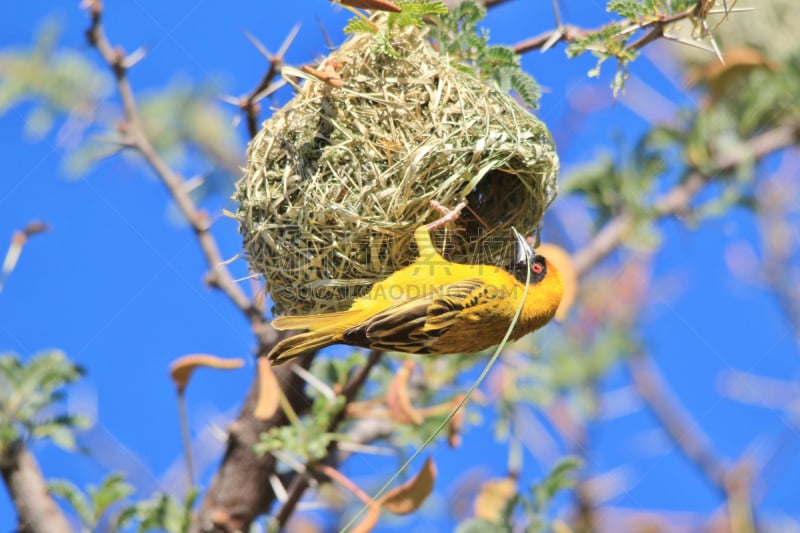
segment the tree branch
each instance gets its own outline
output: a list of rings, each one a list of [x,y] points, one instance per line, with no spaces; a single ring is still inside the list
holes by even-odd
[[[89,0],[86,4],[90,12],[91,24],[86,33],[89,43],[96,48],[113,73],[122,104],[125,121],[120,129],[127,146],[138,151],[162,182],[195,233],[209,269],[207,282],[224,293],[249,321],[258,341],[257,355],[265,355],[281,337],[268,323],[255,300],[250,300],[241,288],[236,284],[224,263],[215,239],[211,233],[208,217],[193,202],[186,189],[183,177],[172,171],[163,159],[157,154],[142,125],[132,88],[127,77],[128,66],[123,52],[112,47],[101,24],[103,12],[101,0]],[[286,420],[281,412],[267,422],[256,419],[253,412],[258,392],[258,384],[255,379],[238,419],[231,425],[227,448],[221,465],[192,524],[192,531],[233,531],[246,530],[255,518],[268,510],[274,498],[268,481],[275,468],[274,458],[268,455],[259,458],[251,447],[258,442],[260,433],[276,426],[285,424]],[[293,363],[276,369],[276,376],[283,392],[298,412],[306,411],[309,401],[303,393],[305,383],[292,372]]]
[[[173,171],[155,150],[142,125],[132,88],[127,77],[128,64],[123,50],[112,47],[105,33],[102,23],[103,8],[101,0],[89,0],[86,4],[89,10],[91,23],[86,33],[88,42],[98,51],[113,73],[115,78],[124,113],[124,122],[120,128],[127,146],[138,151],[166,188],[195,234],[209,269],[207,280],[208,284],[222,291],[245,316],[250,322],[262,345],[275,343],[276,336],[269,326],[261,312],[233,279],[224,263],[216,241],[210,231],[210,222],[207,214],[194,204],[184,183],[184,178]]]
[[[281,409],[269,420],[258,420],[253,415],[259,391],[257,379],[250,390],[238,419],[229,428],[227,447],[220,467],[207,491],[190,529],[193,533],[206,532],[232,533],[239,531],[248,531],[251,523],[260,515],[268,511],[275,498],[269,480],[275,469],[275,458],[270,454],[257,455],[252,447],[259,442],[261,432],[288,422]],[[274,368],[282,391],[298,413],[306,412],[311,403],[304,393],[304,382],[293,370],[294,362]],[[303,362],[309,364],[310,357]]]
[[[236,104],[245,115],[249,135],[251,139],[255,137],[259,130],[260,101],[282,85],[282,83],[273,83],[275,78],[279,76],[284,65],[284,56],[289,47],[296,36],[300,25],[296,25],[291,31],[276,54],[272,54],[253,36],[247,33],[247,37],[262,55],[267,59],[269,66],[259,82],[248,94],[232,102]]]
[[[511,47],[517,54],[522,54],[539,49],[546,50],[556,43],[561,42],[571,43],[592,33],[599,30],[591,30],[585,29],[572,25],[564,25],[557,28],[543,32],[535,36],[531,37],[519,42]]]
[[[480,4],[487,8],[491,8],[507,2],[510,0],[476,0],[476,3]],[[465,0],[441,0],[447,7],[449,11],[455,8]]]
[[[18,515],[17,533],[71,533],[72,529],[62,511],[49,494],[45,480],[34,457],[20,441],[10,447],[0,458],[0,473],[8,490]]]
[[[727,465],[718,458],[706,437],[691,417],[669,394],[669,389],[657,369],[643,356],[636,356],[626,360],[634,388],[683,455],[695,465],[724,498],[729,501],[731,516],[735,508],[743,520],[751,516],[751,500],[744,501],[745,496],[749,499],[749,486],[752,476],[747,469]],[[694,170],[678,185],[658,198],[653,205],[652,210],[656,218],[682,214],[689,210],[693,199],[715,175],[730,172],[747,161],[758,161],[775,152],[789,147],[797,143],[800,132],[800,124],[786,124],[754,136],[740,149],[719,155],[712,163],[713,171]],[[578,276],[584,276],[603,259],[620,246],[635,222],[633,212],[624,212],[608,222],[592,239],[587,246],[574,253],[573,260]],[[585,514],[586,501],[581,500],[579,507]]]
[[[517,53],[521,54],[539,49],[545,51],[558,42],[571,43],[595,34],[599,34],[618,27],[620,34],[632,34],[639,31],[649,29],[647,33],[635,41],[624,47],[624,51],[635,51],[665,36],[665,30],[672,24],[688,18],[701,18],[706,16],[707,12],[705,8],[706,2],[698,0],[694,6],[674,15],[661,15],[656,18],[651,16],[636,20],[626,19],[622,21],[614,21],[599,28],[591,29],[581,28],[577,26],[561,24],[557,19],[557,27],[530,38],[524,40],[510,47]]]
[[[345,404],[330,424],[328,431],[333,433],[344,420],[346,416],[347,405],[354,401],[365,383],[370,372],[381,359],[383,351],[371,350],[366,363],[347,384],[344,389]],[[292,515],[304,492],[308,489],[311,479],[309,473],[305,472],[296,476],[290,486],[287,499],[275,515],[275,521],[279,528],[283,527]],[[337,445],[335,440],[329,446],[326,460],[333,458],[337,452]]]
[[[714,170],[706,172],[694,170],[679,184],[656,200],[652,208],[657,218],[680,214],[688,211],[692,200],[715,175],[732,171],[740,165],[750,160],[758,161],[775,152],[789,147],[798,142],[800,131],[800,124],[786,124],[752,137],[740,149],[717,156],[711,165]],[[604,225],[586,246],[575,252],[573,262],[579,277],[587,274],[593,267],[617,248],[624,240],[634,223],[633,213],[624,211]]]
[[[264,355],[281,336],[268,323],[256,303],[250,300],[235,282],[223,262],[216,241],[210,232],[208,217],[195,206],[184,186],[184,179],[172,171],[154,149],[141,123],[132,89],[126,75],[127,67],[124,53],[110,45],[101,23],[103,11],[101,0],[93,0],[88,3],[91,19],[87,39],[99,52],[114,74],[123,107],[125,122],[122,130],[127,146],[138,151],[163,183],[194,231],[209,268],[208,282],[228,296],[250,322],[259,342],[258,355]],[[238,418],[230,428],[227,448],[221,465],[191,526],[192,531],[208,531],[229,532],[247,530],[257,516],[268,511],[275,497],[268,481],[275,470],[275,459],[270,455],[258,456],[252,451],[262,432],[288,422],[281,411],[268,421],[257,420],[253,414],[258,392],[258,383],[254,382]],[[298,413],[306,411],[310,404],[304,393],[304,382],[292,371],[294,364],[288,364],[275,369],[276,376],[286,397]],[[260,83],[243,102],[252,136],[257,117],[256,102],[279,72],[283,54],[279,53],[270,60],[270,68]],[[346,388],[344,394],[347,402],[351,402],[365,382],[369,372],[379,359],[380,353],[372,352],[367,363]],[[295,479],[298,500],[307,486],[307,480],[300,476]],[[293,505],[284,505],[283,510],[287,519],[294,509]],[[331,427],[337,427],[344,418],[344,410],[336,418]],[[311,362],[310,357],[304,360],[305,365]]]
[[[659,373],[645,355],[636,355],[625,359],[636,392],[645,402],[650,410],[678,448],[704,475],[715,487],[724,498],[727,493],[729,476],[733,470],[717,458],[707,438],[699,427],[674,398],[670,396],[668,387],[664,383]]]

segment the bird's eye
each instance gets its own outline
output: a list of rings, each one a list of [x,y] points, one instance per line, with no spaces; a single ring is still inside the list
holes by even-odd
[[[534,263],[531,267],[532,271],[537,274],[543,273],[544,267],[542,264],[538,263]]]

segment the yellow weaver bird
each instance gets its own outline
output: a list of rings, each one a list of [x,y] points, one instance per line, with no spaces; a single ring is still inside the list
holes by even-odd
[[[535,254],[522,237],[517,235],[519,252],[516,262],[507,269],[489,265],[469,265],[449,262],[438,253],[432,244],[428,228],[424,225],[417,228],[414,235],[419,254],[415,262],[374,285],[369,293],[357,299],[347,311],[315,315],[279,317],[272,321],[272,326],[279,330],[305,329],[310,330],[280,341],[267,356],[277,365],[333,344],[342,344],[379,350],[421,354],[475,353],[501,343],[521,303],[522,310],[510,336],[510,340],[515,340],[543,326],[552,319],[560,303],[564,290],[559,271],[542,256]],[[525,285],[530,263],[530,285],[525,296]]]

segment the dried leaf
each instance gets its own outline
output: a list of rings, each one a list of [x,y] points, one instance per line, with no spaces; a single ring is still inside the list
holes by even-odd
[[[206,367],[218,369],[235,369],[244,366],[244,360],[239,358],[233,359],[224,359],[213,355],[205,354],[191,354],[175,359],[170,366],[170,375],[175,384],[179,394],[183,393],[187,386],[192,374],[197,367]]]
[[[8,276],[14,269],[20,256],[23,247],[27,239],[24,233],[20,231],[16,231],[13,235],[3,263],[1,272],[3,277]]]
[[[511,498],[514,496],[518,489],[516,479],[509,477],[487,480],[482,486],[475,500],[474,507],[474,513],[475,517],[491,522],[497,523],[501,520],[503,510]]]
[[[423,424],[424,418],[420,412],[415,409],[411,402],[408,387],[411,374],[415,366],[414,360],[409,360],[404,361],[403,366],[399,369],[391,383],[387,392],[386,399],[386,403],[391,417],[395,420],[402,423],[411,423],[417,425]]]
[[[437,474],[435,465],[429,456],[422,468],[414,477],[404,484],[389,491],[380,499],[381,506],[387,510],[395,514],[400,515],[408,514],[418,509],[424,502],[433,490],[435,478]]]
[[[38,221],[33,221],[20,231],[14,232],[0,271],[0,288],[1,290],[5,278],[9,276],[14,269],[20,256],[23,247],[26,243],[29,237],[49,230],[49,226],[46,223]]]
[[[737,82],[747,76],[756,69],[766,69],[775,71],[778,67],[767,59],[760,51],[752,48],[744,47],[727,50],[724,55],[724,63],[716,60],[712,61],[691,75],[688,81],[691,86],[703,82],[707,85],[713,101],[717,101],[723,98],[729,88],[737,89]]]
[[[548,243],[542,243],[535,251],[542,255],[558,269],[561,276],[564,287],[564,293],[560,304],[555,315],[556,320],[563,321],[567,316],[576,298],[578,285],[578,278],[571,258],[566,250],[556,245]]]
[[[341,4],[344,5],[361,9],[365,9],[383,11],[394,12],[398,13],[402,11],[400,7],[388,0],[340,0]]]
[[[270,362],[266,357],[259,357],[257,361],[258,366],[259,388],[258,398],[253,413],[256,419],[266,420],[272,417],[279,408],[281,389]]]
[[[375,527],[379,519],[381,511],[381,506],[377,503],[369,506],[369,509],[361,521],[350,530],[351,533],[370,533]]]
[[[322,71],[304,64],[304,66],[300,69],[313,76],[319,80],[333,87],[337,88],[342,87],[344,83],[341,77],[338,73],[334,72]]]
[[[47,223],[40,221],[34,220],[24,227],[22,231],[26,237],[29,237],[41,233],[49,231],[50,227]]]

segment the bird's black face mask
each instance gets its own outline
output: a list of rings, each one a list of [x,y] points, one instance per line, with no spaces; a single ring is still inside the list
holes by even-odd
[[[546,262],[544,257],[535,253],[524,237],[515,231],[515,235],[517,240],[517,256],[514,263],[506,269],[519,281],[525,285],[527,278],[527,270],[530,264],[531,273],[530,276],[530,283],[535,284],[541,281],[545,276],[547,272]]]

